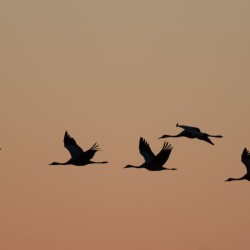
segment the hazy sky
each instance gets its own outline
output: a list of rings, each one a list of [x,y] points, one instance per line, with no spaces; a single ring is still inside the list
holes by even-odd
[[[224,183],[225,178],[242,176],[246,171],[240,160],[244,146],[250,149],[249,127],[250,55],[250,2],[245,0],[187,1],[144,1],[56,0],[32,1],[2,0],[0,4],[0,70],[1,98],[0,185],[1,213],[0,240],[2,249],[9,250],[104,250],[184,250],[249,249],[250,203],[249,197],[250,185],[247,181]],[[196,126],[211,134],[223,134],[223,139],[213,139],[215,146],[196,140],[181,138],[167,140],[175,147],[166,166],[175,168],[179,171],[151,172],[141,169],[122,169],[127,164],[139,165],[144,161],[138,150],[139,137],[143,136],[156,154],[165,142],[156,138],[166,133],[175,134],[182,131],[174,126],[178,123]],[[63,146],[63,137],[66,129],[84,150],[97,142],[103,150],[94,155],[97,161],[108,160],[110,164],[79,167],[69,166],[48,166],[51,161],[66,161],[71,156]]]

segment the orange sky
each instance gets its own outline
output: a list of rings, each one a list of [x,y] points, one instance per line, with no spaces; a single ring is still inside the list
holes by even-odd
[[[243,147],[250,149],[249,131],[250,123],[249,113],[250,13],[250,2],[221,0],[213,1],[138,1],[91,0],[81,1],[30,1],[4,1],[0,2],[1,55],[0,59],[1,107],[0,177],[1,219],[0,234],[1,248],[7,250],[80,250],[84,249],[103,250],[166,250],[249,249],[248,234],[250,222],[249,212],[250,206],[249,195],[250,185],[247,181],[227,183],[223,181],[230,177],[241,177],[246,171],[240,160]],[[178,123],[197,127],[211,134],[223,134],[223,139],[213,139],[215,146],[196,140],[181,138],[167,140],[175,147],[166,166],[176,167],[179,171],[153,172],[135,169],[121,169],[128,164],[140,165],[143,161],[138,149],[139,136],[145,137],[154,152],[159,152],[164,141],[156,139],[165,133],[174,134],[182,131],[174,126]],[[63,137],[66,129],[84,150],[97,142],[103,150],[94,155],[97,161],[107,160],[111,164],[79,167],[47,165],[53,161],[66,161],[70,155],[63,146]]]

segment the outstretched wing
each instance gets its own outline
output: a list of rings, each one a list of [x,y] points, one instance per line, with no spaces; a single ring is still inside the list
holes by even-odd
[[[213,145],[215,144],[207,137],[205,137],[201,139]],[[199,138],[198,137],[198,139],[199,139]]]
[[[250,173],[250,152],[245,148],[244,148],[241,158],[242,163],[245,165],[247,169],[247,173]]]
[[[179,125],[178,122],[176,126],[184,129],[185,130],[192,132],[201,132],[199,128],[195,127],[188,126],[184,125]]]
[[[155,157],[155,156],[146,140],[141,137],[140,140],[139,145],[139,149],[140,153],[144,158],[146,163],[148,163],[152,161]]]
[[[83,150],[79,147],[74,139],[69,135],[67,131],[65,133],[64,139],[64,143],[65,149],[66,147],[69,152],[70,152],[72,159],[78,158],[83,152]]]
[[[165,164],[169,157],[173,148],[172,145],[165,142],[164,142],[163,146],[161,150],[156,156],[152,163],[152,165],[159,166],[163,166]]]
[[[85,156],[87,160],[88,158],[88,160],[92,159],[96,152],[100,150],[99,145],[98,145],[95,143],[90,149],[85,152],[84,153],[84,158]]]

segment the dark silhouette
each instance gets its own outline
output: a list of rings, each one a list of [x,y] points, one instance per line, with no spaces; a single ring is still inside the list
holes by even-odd
[[[71,155],[71,159],[68,161],[64,163],[53,162],[50,164],[48,165],[70,165],[83,166],[89,164],[103,164],[108,163],[107,161],[99,162],[97,162],[91,161],[96,152],[100,150],[98,145],[95,143],[90,149],[85,152],[78,146],[76,142],[66,131],[65,133],[64,140],[64,144],[65,148],[69,151]]]
[[[157,139],[172,137],[185,137],[193,139],[196,138],[200,140],[206,141],[207,142],[213,145],[214,145],[213,143],[208,137],[222,138],[224,136],[218,135],[210,135],[206,133],[201,132],[199,128],[182,125],[179,125],[177,122],[176,126],[185,129],[182,132],[176,135],[164,135]]]
[[[241,160],[242,162],[245,166],[247,170],[247,173],[243,176],[240,178],[230,178],[224,181],[229,181],[242,180],[244,179],[250,181],[250,153],[245,147],[241,156]]]
[[[128,165],[123,168],[145,168],[150,171],[170,170],[177,170],[174,168],[167,168],[163,167],[163,166],[168,159],[170,154],[172,150],[172,145],[165,142],[160,152],[156,155],[152,152],[150,147],[146,140],[142,138],[140,138],[139,147],[140,154],[144,157],[145,161],[142,165],[138,166]]]

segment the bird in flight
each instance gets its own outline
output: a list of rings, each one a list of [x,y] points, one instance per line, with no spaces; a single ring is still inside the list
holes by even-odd
[[[201,132],[200,128],[194,127],[183,125],[179,125],[177,122],[176,126],[184,129],[183,131],[176,135],[164,135],[157,139],[173,137],[186,137],[192,139],[197,138],[197,139],[205,141],[213,145],[215,144],[208,138],[210,137],[221,138],[224,136],[218,135],[210,135],[206,133]]]
[[[91,161],[96,152],[100,150],[99,146],[95,143],[90,149],[84,152],[81,147],[77,145],[76,141],[69,135],[67,131],[66,130],[64,137],[64,145],[71,155],[71,159],[64,163],[54,162],[48,165],[70,165],[83,166],[89,164],[103,164],[108,163],[107,161],[97,162]]]
[[[245,180],[243,179],[250,181],[250,153],[245,147],[241,156],[241,160],[242,162],[245,166],[247,170],[247,173],[243,176],[239,178],[229,178],[224,182],[228,181],[243,180]]]
[[[142,165],[138,166],[128,165],[123,168],[144,168],[150,171],[172,170],[176,170],[176,168],[166,168],[162,166],[165,164],[169,157],[173,148],[172,148],[171,144],[164,142],[163,146],[160,152],[156,155],[153,153],[147,141],[141,137],[139,143],[139,149],[140,153],[144,158],[145,162]]]

